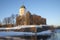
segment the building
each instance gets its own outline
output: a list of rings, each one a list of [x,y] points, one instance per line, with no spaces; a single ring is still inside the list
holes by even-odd
[[[23,5],[22,5],[19,10],[19,16],[16,17],[16,23],[17,27],[19,25],[42,25],[40,24],[45,25],[46,25],[46,18],[41,18],[43,17],[33,14],[33,15],[28,11],[26,11],[26,7]]]

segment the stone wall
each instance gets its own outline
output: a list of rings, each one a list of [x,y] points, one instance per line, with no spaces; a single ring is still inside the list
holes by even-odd
[[[42,18],[42,17],[34,14],[33,16],[29,11],[25,14],[27,15],[19,16],[16,18],[16,25],[35,25],[46,24],[46,18]]]

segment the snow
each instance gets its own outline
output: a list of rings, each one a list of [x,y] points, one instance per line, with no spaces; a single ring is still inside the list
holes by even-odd
[[[0,36],[24,36],[22,35],[26,36],[30,36],[35,34],[31,32],[15,32],[11,31],[9,32],[0,32]]]
[[[46,30],[48,31],[36,32],[38,33],[26,32],[15,32],[11,31],[7,32],[0,32],[0,36],[11,36],[20,35],[20,36],[24,35],[28,36],[27,35],[31,36],[32,35],[37,35],[35,34],[40,35],[50,35],[52,33],[51,30]],[[40,27],[44,26],[42,25],[21,25],[23,26],[19,26],[8,28],[0,28],[0,30],[9,30],[7,29],[12,30],[24,28],[37,27],[35,28]],[[45,26],[47,26],[46,24]]]
[[[35,34],[40,35],[51,35],[52,32],[49,30],[46,31],[34,33],[30,32],[12,32],[14,31],[6,32],[0,32],[0,36],[28,36],[37,35]]]
[[[37,35],[51,35],[52,31],[51,33],[51,30],[47,30],[47,31],[38,32]]]
[[[38,27],[47,26],[49,25],[22,25],[18,26],[9,28],[0,28],[0,30],[5,30],[10,29],[8,30],[14,29],[18,29],[25,28],[36,27],[37,28]]]

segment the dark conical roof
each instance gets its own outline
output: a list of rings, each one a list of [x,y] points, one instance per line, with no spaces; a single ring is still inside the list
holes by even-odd
[[[21,8],[25,8],[24,4],[23,6],[22,4]]]
[[[26,14],[32,15],[31,14],[28,10],[27,13]]]

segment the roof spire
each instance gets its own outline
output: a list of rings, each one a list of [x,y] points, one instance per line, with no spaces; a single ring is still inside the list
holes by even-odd
[[[21,8],[25,8],[24,4],[23,6],[22,4]]]

